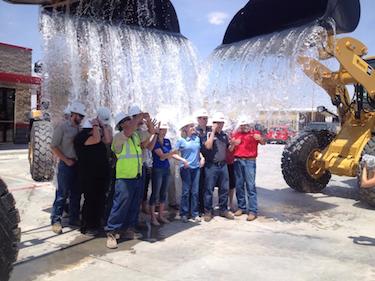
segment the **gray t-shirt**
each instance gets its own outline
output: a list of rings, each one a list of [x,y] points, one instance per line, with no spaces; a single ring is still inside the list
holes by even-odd
[[[54,128],[53,138],[52,139],[51,146],[54,147],[58,148],[67,158],[76,159],[76,154],[74,148],[74,139],[77,134],[78,134],[80,128],[72,126],[72,124],[70,120],[61,123]]]

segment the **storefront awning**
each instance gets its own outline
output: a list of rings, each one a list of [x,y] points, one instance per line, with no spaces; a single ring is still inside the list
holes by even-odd
[[[42,84],[41,83],[41,78],[32,76],[17,74],[14,73],[0,72],[0,82],[10,83],[19,84],[38,85]]]

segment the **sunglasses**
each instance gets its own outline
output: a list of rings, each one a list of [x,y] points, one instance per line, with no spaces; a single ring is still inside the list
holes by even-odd
[[[208,120],[208,117],[197,117],[200,119]]]
[[[131,117],[127,117],[123,119],[119,122],[119,125],[123,124],[124,122],[132,120],[132,118]]]

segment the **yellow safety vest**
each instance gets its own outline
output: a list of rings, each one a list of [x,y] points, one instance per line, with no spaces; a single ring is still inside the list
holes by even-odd
[[[142,153],[140,137],[137,133],[134,133],[123,145],[121,153],[116,154],[117,159],[116,166],[116,179],[133,179],[137,177],[142,175]],[[112,149],[114,152],[114,148],[112,144]]]

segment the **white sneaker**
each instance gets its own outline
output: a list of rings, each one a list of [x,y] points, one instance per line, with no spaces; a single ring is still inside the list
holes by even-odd
[[[112,249],[116,249],[117,247],[117,241],[115,235],[112,233],[107,233],[107,240],[106,244],[107,248]]]
[[[202,219],[198,216],[192,219],[192,221],[196,223],[198,223],[202,221]]]

